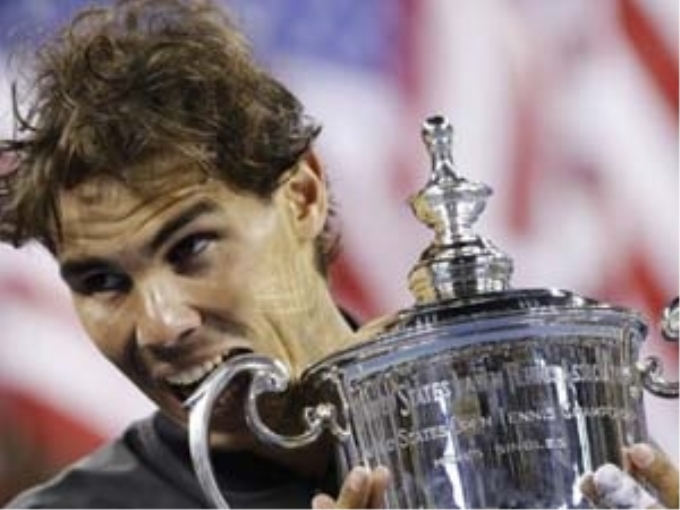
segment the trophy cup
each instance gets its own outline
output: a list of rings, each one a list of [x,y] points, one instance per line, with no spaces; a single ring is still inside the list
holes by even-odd
[[[310,444],[326,433],[332,436],[340,481],[356,465],[389,467],[392,477],[385,504],[394,508],[577,508],[589,506],[577,487],[581,476],[607,462],[621,464],[621,446],[647,440],[643,400],[644,389],[665,397],[678,397],[678,384],[664,381],[658,358],[637,359],[648,328],[640,314],[556,289],[513,289],[510,285],[512,260],[487,239],[474,233],[471,227],[485,207],[491,188],[456,175],[452,155],[452,126],[443,116],[427,118],[421,133],[432,160],[430,180],[410,201],[416,216],[435,232],[435,239],[409,274],[409,286],[415,298],[415,305],[376,322],[369,340],[331,355],[307,368],[298,381],[309,404],[303,414],[305,430],[297,436],[284,436],[270,429],[258,414],[258,398],[265,393],[286,391],[291,377],[283,363],[254,353],[234,358],[216,370],[190,399],[189,437],[193,461],[201,486],[216,506],[228,507],[214,478],[208,447],[209,421],[214,403],[236,375],[247,372],[252,376],[244,411],[250,428],[263,443],[291,449]],[[664,333],[671,339],[678,339],[677,299],[664,320]]]

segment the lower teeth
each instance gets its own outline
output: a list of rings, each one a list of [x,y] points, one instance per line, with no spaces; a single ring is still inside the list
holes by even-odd
[[[240,373],[222,392],[218,398],[218,402],[224,404],[230,399],[235,397],[243,392],[247,387],[249,380],[247,376],[242,376]],[[178,385],[172,387],[174,391],[180,398],[180,400],[185,401],[198,390],[198,389],[214,372],[217,366],[212,370],[197,381],[186,385]]]
[[[193,383],[187,384],[189,385],[173,386],[174,391],[180,398],[180,400],[184,401],[194,394],[200,386],[206,379],[210,374],[206,374],[206,376]]]

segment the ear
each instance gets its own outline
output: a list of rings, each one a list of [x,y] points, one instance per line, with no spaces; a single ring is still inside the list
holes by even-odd
[[[326,221],[328,212],[328,190],[325,176],[316,156],[312,151],[308,152],[292,170],[291,174],[286,180],[279,191],[281,192],[281,198],[290,217],[293,229],[300,238],[307,239],[315,239],[322,231]]]

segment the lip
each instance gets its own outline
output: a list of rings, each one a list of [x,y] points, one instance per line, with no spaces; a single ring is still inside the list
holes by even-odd
[[[194,367],[199,367],[219,356],[223,357],[221,363],[237,355],[254,352],[250,346],[243,344],[233,344],[219,348],[214,348],[209,351],[205,351],[193,353],[189,353],[174,362],[158,362],[150,368],[150,373],[151,377],[157,384],[168,385],[167,378],[172,377]]]
[[[200,356],[193,356],[189,359],[183,358],[181,364],[176,363],[164,366],[160,366],[154,376],[154,379],[157,386],[165,394],[170,397],[174,405],[178,404],[183,408],[186,401],[205,381],[221,365],[226,361],[242,354],[252,353],[254,351],[249,347],[230,345],[229,347],[211,351]],[[193,383],[185,384],[173,384],[168,381],[168,377],[179,374],[185,370],[200,366],[208,361],[214,360],[218,356],[222,356],[222,360],[216,365],[209,372]],[[225,401],[233,399],[234,395],[233,389],[225,391],[225,398],[228,394],[231,398],[227,397]]]

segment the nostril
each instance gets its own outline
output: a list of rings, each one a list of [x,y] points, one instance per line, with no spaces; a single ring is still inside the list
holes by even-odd
[[[182,322],[164,317],[157,316],[153,318],[149,317],[139,319],[136,331],[140,346],[148,347],[171,348],[187,342],[190,338],[194,337],[200,325],[193,322]]]

